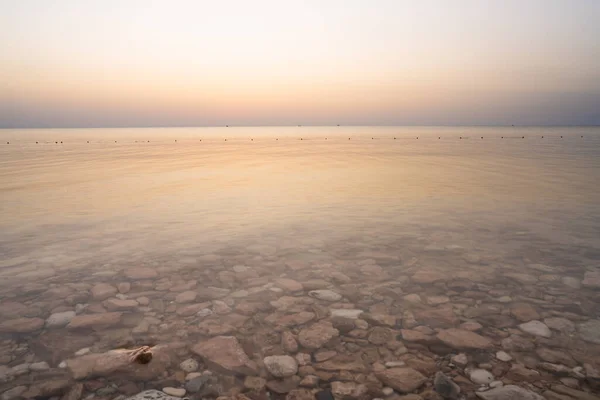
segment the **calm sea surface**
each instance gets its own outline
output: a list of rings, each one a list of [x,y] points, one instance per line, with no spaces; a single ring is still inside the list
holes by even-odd
[[[61,348],[58,355],[33,345],[54,332],[80,332],[66,327],[47,327],[50,314],[72,310],[79,315],[116,311],[138,316],[135,323],[123,322],[128,340],[107,341],[96,325],[83,332],[94,340],[80,344],[97,352],[142,341],[142,336],[164,343],[164,324],[175,324],[167,332],[191,344],[213,334],[202,330],[202,316],[182,316],[174,312],[190,302],[175,297],[186,290],[198,294],[192,304],[216,299],[201,295],[208,286],[226,289],[237,296],[218,297],[235,311],[240,302],[271,302],[293,290],[275,282],[283,276],[299,282],[321,279],[345,298],[335,307],[370,310],[379,303],[383,314],[402,316],[403,298],[380,293],[381,285],[398,283],[403,295],[421,294],[425,308],[452,306],[460,321],[475,320],[483,325],[483,332],[499,347],[501,338],[492,329],[516,330],[526,317],[502,325],[476,313],[464,314],[470,307],[500,303],[499,315],[510,317],[513,303],[533,305],[536,320],[571,313],[574,326],[599,317],[600,259],[600,128],[382,127],[290,127],[228,128],[2,130],[0,136],[0,301],[3,322],[24,317],[44,320],[44,327],[15,329],[5,325],[2,334],[10,345],[0,364],[10,367],[24,362],[47,360],[53,369],[80,348]],[[132,285],[119,297],[137,300],[139,306],[106,304],[109,299],[90,290],[100,282],[116,287],[124,281]],[[449,284],[452,279],[470,280],[483,295],[471,298]],[[582,353],[597,351],[599,343],[583,339],[578,346]],[[156,276],[126,274],[128,269],[141,267],[156,271]],[[426,294],[449,297],[450,303],[425,302]],[[360,300],[345,294],[351,289],[364,292]],[[439,278],[410,278],[420,271]],[[22,353],[15,350],[23,342],[30,346]],[[420,323],[434,329],[449,328],[425,322]],[[259,309],[267,317],[273,310]]]

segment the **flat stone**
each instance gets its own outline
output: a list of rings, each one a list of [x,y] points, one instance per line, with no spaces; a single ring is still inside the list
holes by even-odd
[[[446,304],[436,308],[417,310],[414,311],[414,317],[420,324],[428,326],[432,328],[446,328],[456,326],[459,321],[451,305]]]
[[[184,291],[176,296],[175,301],[175,302],[179,304],[188,303],[194,302],[197,296],[197,292],[193,291]]]
[[[179,397],[172,396],[165,393],[161,391],[153,390],[147,390],[130,397],[123,400],[179,400]]]
[[[99,283],[92,287],[91,292],[93,300],[101,301],[114,296],[117,292],[117,288],[109,284],[105,283]]]
[[[50,380],[39,381],[32,384],[21,396],[27,398],[50,397],[64,393],[68,388],[72,386],[73,382],[70,378],[61,378],[57,377]]]
[[[486,385],[490,383],[494,380],[494,376],[488,371],[483,369],[475,369],[470,372],[469,376],[471,381],[477,384],[483,385],[485,384]]]
[[[203,358],[205,362],[211,365],[225,373],[232,374],[256,375],[257,371],[255,363],[250,360],[236,338],[231,336],[218,336],[208,340],[202,341],[193,346],[192,351]]]
[[[507,353],[503,351],[498,351],[496,354],[496,358],[501,361],[506,362],[507,362],[512,360],[512,357]]]
[[[341,382],[337,381],[331,383],[331,391],[335,399],[363,399],[367,394],[369,390],[367,386],[363,384],[359,384],[354,382]]]
[[[295,280],[286,278],[280,278],[275,281],[275,285],[280,288],[286,291],[293,292],[301,291],[304,289],[303,285],[299,282]]]
[[[600,271],[588,271],[584,274],[584,278],[582,282],[581,282],[584,287],[593,288],[600,288]]]
[[[29,369],[32,371],[36,372],[45,371],[50,369],[50,367],[48,363],[44,361],[40,362],[30,364]]]
[[[561,280],[564,285],[569,287],[573,289],[580,289],[581,287],[581,280],[573,277],[563,277]]]
[[[551,329],[559,331],[565,333],[571,333],[575,332],[575,324],[569,320],[565,318],[555,317],[545,318],[543,322]]]
[[[554,391],[559,393],[564,394],[579,400],[600,400],[600,397],[593,394],[587,393],[579,390],[573,389],[563,385],[552,385],[551,388]]]
[[[130,299],[125,300],[116,298],[111,298],[103,302],[104,307],[109,311],[125,311],[135,309],[139,305],[137,301]]]
[[[27,390],[27,386],[17,386],[5,391],[4,391],[0,397],[1,400],[14,400],[20,398],[23,393]]]
[[[548,338],[552,336],[550,329],[542,322],[537,320],[532,320],[532,321],[518,325],[519,329],[527,333],[537,336]]]
[[[137,267],[135,268],[130,268],[125,270],[124,273],[126,277],[132,280],[136,280],[153,279],[157,277],[158,275],[157,271],[151,268],[141,267]]]
[[[339,331],[335,329],[331,323],[327,321],[319,321],[306,328],[305,328],[300,331],[298,339],[301,345],[309,349],[318,349],[334,337],[339,336]]]
[[[186,395],[186,390],[183,388],[165,387],[161,390],[168,395],[180,398]]]
[[[50,315],[46,321],[46,327],[50,329],[53,328],[57,328],[66,326],[76,315],[75,311],[63,311],[65,312],[54,313]]]
[[[40,318],[26,318],[24,317],[0,322],[0,333],[28,333],[33,332],[40,329],[44,326],[45,321]]]
[[[342,299],[342,295],[331,290],[324,289],[322,290],[313,290],[308,293],[310,297],[325,301],[334,302],[338,301]]]
[[[314,364],[314,367],[321,370],[330,371],[340,371],[361,372],[365,372],[368,370],[362,360],[356,358],[356,357],[344,355],[340,355],[333,358],[320,363]]]
[[[514,335],[514,334],[506,338],[501,341],[502,347],[505,351],[510,351],[525,352],[533,350],[535,348],[535,344],[531,340],[520,335]]]
[[[536,320],[540,318],[540,316],[535,308],[531,305],[527,303],[514,303],[511,307],[511,314],[518,320],[522,322],[528,322],[526,321]]]
[[[413,282],[421,284],[430,284],[434,282],[440,280],[444,280],[442,275],[439,271],[423,269],[416,272],[411,278]]]
[[[492,389],[488,391],[482,392],[476,392],[476,395],[480,398],[484,400],[545,400],[542,396],[536,393],[517,386],[511,385],[501,387]]]
[[[600,344],[600,320],[594,319],[580,324],[578,326],[579,335],[583,340],[591,343]]]
[[[75,316],[67,326],[68,329],[106,328],[112,326],[119,324],[121,320],[122,314],[121,312],[105,312],[107,313],[91,314],[81,315]]]
[[[393,368],[375,372],[376,377],[383,383],[393,388],[401,393],[409,393],[415,390],[421,386],[426,382],[427,378],[417,371],[411,368]]]
[[[450,297],[443,295],[437,295],[435,296],[426,296],[426,303],[433,306],[436,305],[447,303],[450,301]]]
[[[212,300],[217,300],[227,296],[230,292],[230,290],[224,288],[212,287],[207,287],[198,290],[197,295],[197,299],[201,301]]]
[[[283,356],[269,356],[264,358],[263,362],[265,366],[269,373],[275,377],[281,378],[286,377],[292,376],[296,374],[298,370],[298,366],[296,360],[292,357],[285,355]]]
[[[176,309],[176,314],[182,317],[186,317],[194,315],[204,309],[206,309],[212,304],[209,302],[205,302],[201,303],[185,305],[178,306],[177,311]],[[212,309],[211,312],[210,314],[212,314]]]
[[[403,296],[403,299],[409,303],[418,304],[422,302],[420,295],[413,293],[414,294],[410,294]]]
[[[351,319],[358,319],[363,312],[363,310],[357,309],[330,309],[331,318],[332,317],[341,317]]]
[[[542,348],[538,348],[536,351],[537,355],[543,360],[550,363],[563,364],[572,367],[576,367],[577,363],[572,356],[565,352],[557,349]]]
[[[492,343],[490,340],[474,332],[453,328],[440,331],[437,335],[437,338],[450,347],[461,350],[474,349],[487,349],[491,347]]]

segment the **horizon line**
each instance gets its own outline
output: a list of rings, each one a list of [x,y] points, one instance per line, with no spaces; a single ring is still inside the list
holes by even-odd
[[[353,127],[434,127],[469,127],[522,128],[543,127],[547,128],[558,127],[600,127],[600,124],[551,124],[547,125],[541,124],[456,124],[409,124],[405,125],[399,124],[317,124],[314,125],[310,124],[275,124],[273,125],[263,124],[257,125],[153,125],[141,125],[103,126],[61,126],[45,127],[41,126],[23,127],[4,127],[0,126],[0,130],[42,130],[65,129],[175,129],[198,128],[253,128],[302,127],[332,127],[336,128]]]

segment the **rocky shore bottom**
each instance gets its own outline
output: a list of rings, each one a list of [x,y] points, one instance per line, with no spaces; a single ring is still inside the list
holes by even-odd
[[[403,260],[382,252],[362,253],[342,262],[282,261],[267,247],[256,257],[208,255],[202,259],[203,265],[178,269],[156,267],[106,268],[92,274],[72,273],[67,281],[55,271],[40,269],[32,272],[27,284],[2,287],[0,310],[0,400],[35,399],[71,400],[214,399],[288,399],[354,399],[419,400],[454,399],[510,400],[600,400],[600,269],[551,265],[526,260],[511,267],[492,257],[466,253],[457,248],[433,249],[448,252],[452,265],[431,266],[426,257]],[[130,360],[126,350],[150,345],[153,359],[145,365]]]

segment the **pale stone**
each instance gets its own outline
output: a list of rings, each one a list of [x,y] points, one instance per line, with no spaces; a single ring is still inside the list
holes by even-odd
[[[519,325],[519,329],[530,334],[543,337],[548,338],[552,336],[550,329],[542,322],[537,320],[532,320],[532,321],[525,323]]]

